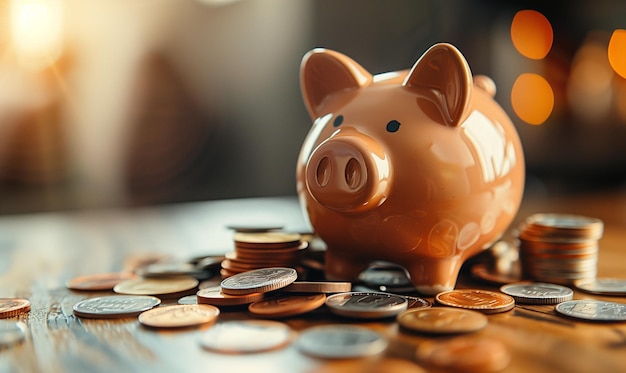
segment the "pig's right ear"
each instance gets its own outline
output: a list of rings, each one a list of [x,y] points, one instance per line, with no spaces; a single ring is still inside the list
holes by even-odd
[[[355,90],[372,83],[372,75],[361,66],[350,58],[340,53],[330,50],[318,48],[310,51],[303,58],[300,70],[300,79],[302,95],[309,114],[313,118],[318,118],[321,114],[321,108],[326,98],[331,95],[337,92]]]

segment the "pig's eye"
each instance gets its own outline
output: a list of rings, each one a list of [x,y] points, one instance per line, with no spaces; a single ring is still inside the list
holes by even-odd
[[[333,123],[334,127],[338,127],[339,126],[343,123],[343,119],[344,119],[343,115],[338,115],[335,119]]]
[[[387,131],[392,133],[398,131],[400,127],[401,123],[396,120],[392,120],[387,123],[386,128]]]

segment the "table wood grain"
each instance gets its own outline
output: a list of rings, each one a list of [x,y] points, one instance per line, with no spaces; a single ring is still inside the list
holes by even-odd
[[[415,371],[421,371],[415,360],[415,350],[423,342],[448,338],[408,332],[399,328],[395,320],[357,321],[335,316],[323,307],[311,313],[282,320],[298,332],[316,325],[331,324],[357,324],[377,330],[389,340],[389,347],[381,357],[343,361],[324,360],[303,354],[293,345],[265,353],[230,355],[204,350],[198,341],[207,327],[176,331],[151,329],[141,326],[135,318],[112,320],[81,319],[73,315],[72,308],[75,302],[104,293],[70,291],[64,285],[67,280],[82,275],[131,269],[148,258],[168,257],[182,259],[203,255],[220,255],[232,249],[232,234],[227,225],[283,225],[286,230],[302,232],[311,231],[294,197],[270,197],[201,202],[121,210],[106,210],[18,215],[0,217],[0,297],[23,297],[32,301],[31,311],[8,320],[21,320],[27,324],[27,337],[23,343],[0,349],[0,372],[306,372],[365,371],[384,371],[400,360]],[[557,315],[551,305],[536,306],[519,305],[505,313],[488,315],[488,326],[475,334],[501,341],[512,355],[506,372],[626,372],[626,323],[595,323],[573,320]],[[605,222],[604,235],[600,241],[599,276],[626,278],[626,193],[611,193],[559,196],[526,196],[513,227],[529,214],[536,212],[568,212],[600,218]],[[218,322],[252,318],[245,309],[222,309]],[[474,281],[464,267],[457,287],[497,289]],[[598,296],[575,291],[575,299],[602,299],[626,303],[626,298]],[[503,240],[511,239],[508,231]]]

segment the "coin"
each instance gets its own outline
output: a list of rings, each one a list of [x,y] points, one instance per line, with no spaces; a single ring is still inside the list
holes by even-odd
[[[283,229],[283,226],[277,225],[247,225],[233,224],[231,225],[227,225],[226,228],[237,232],[246,233],[262,233],[279,230]]]
[[[501,371],[509,365],[511,358],[510,353],[504,344],[497,340],[485,337],[475,336],[464,336],[450,339],[440,340],[428,340],[421,343],[416,350],[416,358],[419,363],[433,368],[456,372],[479,372],[484,373]]]
[[[29,312],[31,307],[31,303],[28,299],[18,298],[0,298],[0,319],[5,318],[13,317],[23,313]]]
[[[275,245],[279,246],[283,244],[290,244],[299,243],[301,239],[301,235],[298,233],[290,233],[269,231],[271,232],[250,233],[252,232],[238,232],[234,234],[233,238],[236,243],[251,244],[257,245],[260,244]]]
[[[273,350],[285,347],[293,340],[294,333],[288,325],[280,322],[267,320],[243,320],[241,321],[230,321],[218,323],[202,333],[199,341],[202,347],[213,351],[230,354],[253,353]]]
[[[178,299],[178,304],[198,304],[197,297],[197,295],[193,294],[195,295],[189,295]]]
[[[130,295],[117,295],[115,296],[106,296],[86,299],[74,304],[73,311],[76,316],[86,318],[103,318],[101,319],[132,317],[159,305],[161,301],[160,299],[152,296],[138,295],[140,296]]]
[[[323,294],[299,295],[293,295],[283,296],[257,301],[249,305],[248,309],[252,314],[263,317],[275,318],[276,317],[286,317],[306,313],[314,310],[324,305],[327,296]]]
[[[626,279],[616,278],[594,278],[592,279],[584,279],[575,281],[574,284],[578,289],[586,292],[595,294],[613,296],[626,296]]]
[[[194,289],[198,284],[198,280],[194,278],[185,276],[176,276],[178,277],[162,278],[143,278],[128,280],[119,283],[114,287],[114,291],[119,294],[136,295],[163,295],[163,296],[179,294]]]
[[[179,304],[175,305],[164,306],[151,309],[140,314],[138,320],[143,325],[156,328],[181,328],[207,324],[215,321],[220,314],[220,310],[216,307],[210,305],[200,304],[195,305],[191,304],[183,305]]]
[[[432,305],[428,300],[420,297],[406,296],[402,297],[406,298],[408,302],[407,309],[423,309],[430,308]]]
[[[504,312],[512,309],[515,304],[515,300],[511,296],[497,292],[485,290],[473,289],[458,289],[439,293],[435,296],[435,300],[439,303],[447,306],[474,310],[486,313],[493,313]]]
[[[443,334],[466,333],[476,331],[483,328],[487,325],[488,321],[486,316],[479,312],[465,309],[442,307],[435,307],[427,309],[410,309],[401,313],[397,317],[397,321],[403,328],[414,331],[436,334]]]
[[[26,326],[24,322],[18,321],[0,320],[0,347],[8,347],[20,342],[25,339],[26,335]]]
[[[285,292],[308,293],[336,293],[347,292],[351,291],[352,285],[350,282],[337,282],[315,281],[296,281],[280,290]]]
[[[198,303],[203,304],[208,304],[218,306],[232,306],[249,304],[262,299],[264,297],[264,293],[254,293],[238,295],[234,295],[224,294],[220,286],[211,287],[199,290],[196,294]]]
[[[72,290],[87,291],[102,291],[111,290],[120,282],[126,280],[137,278],[137,275],[129,272],[114,272],[112,273],[104,273],[94,274],[76,277],[66,282],[66,287]]]
[[[517,303],[536,304],[555,304],[570,300],[573,298],[573,290],[567,287],[555,284],[535,282],[529,282],[527,283],[515,283],[502,286],[499,290],[504,293],[513,297]]]
[[[184,262],[159,262],[146,265],[135,269],[135,273],[146,278],[159,278],[175,276],[187,276],[202,280],[210,278],[213,274],[209,271],[199,269],[195,264]]]
[[[564,302],[557,305],[554,309],[560,314],[574,318],[592,321],[626,321],[626,304],[589,299],[583,300],[573,300]]]
[[[375,355],[381,353],[387,348],[388,342],[384,337],[375,331],[361,326],[345,325],[324,325],[320,326],[311,327],[301,332],[296,342],[296,346],[299,350],[308,355],[324,358],[355,358]]]
[[[295,269],[282,267],[271,267],[258,269],[236,274],[225,279],[221,283],[222,292],[231,295],[240,295],[260,292],[264,293],[282,288],[294,282],[297,278],[297,273]]]
[[[408,306],[408,301],[405,297],[388,293],[368,292],[348,292],[344,293],[340,293],[329,296],[326,300],[326,306],[334,313],[338,315],[355,318],[366,319],[393,317],[406,310]]]

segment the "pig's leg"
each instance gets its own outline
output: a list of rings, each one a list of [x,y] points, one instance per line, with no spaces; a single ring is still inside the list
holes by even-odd
[[[350,281],[357,280],[360,273],[366,269],[369,265],[370,261],[360,259],[357,257],[336,252],[336,251],[329,247],[326,252],[325,259],[325,272],[327,280],[344,281]]]
[[[412,282],[420,293],[427,295],[434,295],[440,292],[454,289],[462,262],[459,257],[450,257],[446,258],[417,258],[413,261],[405,264],[405,267],[410,274]]]

